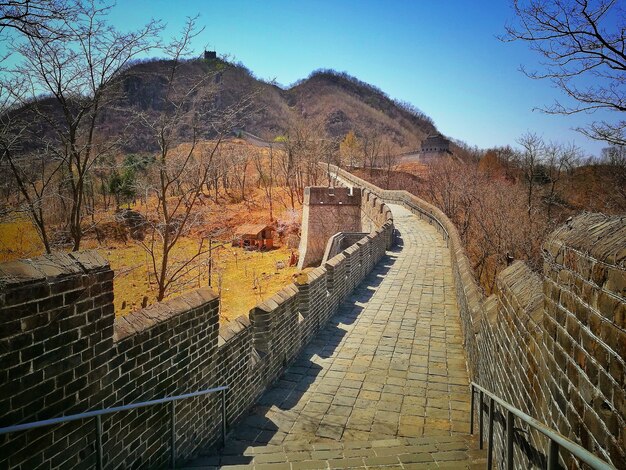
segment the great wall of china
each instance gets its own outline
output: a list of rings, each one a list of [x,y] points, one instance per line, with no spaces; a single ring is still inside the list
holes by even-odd
[[[221,403],[218,395],[191,398],[176,404],[176,463],[208,468],[246,462],[259,468],[306,468],[297,463],[318,462],[321,468],[333,468],[329,462],[354,458],[356,468],[410,467],[422,463],[485,466],[482,459],[472,463],[474,442],[468,436],[469,380],[479,384],[619,468],[626,468],[626,218],[584,213],[552,234],[544,245],[545,261],[543,274],[534,273],[518,261],[499,275],[496,294],[485,299],[474,278],[456,230],[442,212],[406,192],[382,190],[335,167],[336,183],[362,189],[357,217],[370,233],[229,325],[219,326],[218,298],[208,289],[201,289],[119,318],[113,311],[113,273],[105,260],[91,252],[52,255],[0,265],[0,427],[185,393],[227,384],[226,411],[230,434],[222,452],[210,452],[221,440]],[[95,468],[98,451],[93,419],[0,436],[0,468]],[[169,466],[170,424],[167,407],[153,406],[102,417],[103,468],[163,468]],[[519,425],[515,433],[515,469],[546,464],[546,438]],[[502,432],[495,432],[495,464],[502,465],[505,446]],[[320,201],[346,189],[310,188]],[[577,466],[567,453],[561,453],[562,464]],[[396,227],[400,244],[391,251]],[[503,427],[503,415],[495,420]]]

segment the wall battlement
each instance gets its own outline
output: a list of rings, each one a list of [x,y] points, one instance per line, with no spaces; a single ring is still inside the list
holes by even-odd
[[[306,187],[304,195],[304,204],[313,205],[339,205],[360,206],[361,202],[361,191],[358,187],[357,189],[342,187]]]
[[[192,392],[220,385],[230,386],[226,396],[228,424],[236,423],[334,313],[342,302],[382,258],[394,239],[391,212],[371,195],[369,206],[363,209],[377,226],[370,234],[254,308],[248,318],[243,316],[225,325],[219,325],[219,298],[209,289],[199,289],[121,317],[115,317],[113,303],[113,273],[108,263],[94,251],[49,255],[0,265],[0,427]],[[95,422],[86,420],[0,436],[0,468],[95,468],[96,452]],[[161,405],[107,416],[103,418],[104,468],[165,468],[168,464],[170,444],[169,409]],[[219,441],[221,429],[221,397],[210,395],[176,403],[176,449],[181,462]]]
[[[298,269],[302,269],[306,267],[319,265],[323,258],[327,241],[338,232],[363,232],[361,220],[362,193],[359,188],[355,189],[342,187],[309,187],[305,189],[303,206],[302,225],[299,253]]]
[[[405,191],[383,190],[334,166],[331,171],[351,184],[364,188],[384,201],[401,204],[420,216],[427,214],[441,223],[448,233],[465,346],[471,379],[497,394],[505,400],[619,468],[626,468],[626,217],[609,217],[599,214],[582,214],[554,232],[544,244],[544,268],[541,274],[533,272],[523,262],[516,262],[498,275],[495,294],[488,298],[484,297],[475,279],[456,228],[440,210]],[[537,433],[521,430],[516,433],[515,468],[545,467],[547,448],[546,438]],[[505,462],[503,434],[495,431],[496,462]],[[567,468],[579,468],[579,464],[567,455],[560,457]],[[504,416],[500,416],[499,422],[504,427]]]

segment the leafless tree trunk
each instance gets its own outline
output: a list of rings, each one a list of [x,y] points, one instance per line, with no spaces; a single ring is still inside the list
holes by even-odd
[[[583,151],[574,145],[565,146],[553,143],[546,145],[544,161],[547,169],[549,180],[549,189],[546,197],[547,203],[547,219],[549,223],[553,223],[553,210],[557,200],[558,187],[561,181],[564,172],[570,169],[579,161]]]
[[[68,198],[67,225],[73,245],[73,250],[79,250],[83,234],[82,222],[84,214],[88,174],[97,160],[115,147],[116,142],[106,142],[99,139],[97,121],[103,106],[115,97],[111,86],[116,75],[136,56],[152,48],[160,27],[159,23],[151,22],[136,32],[120,33],[104,22],[110,6],[101,7],[94,1],[74,2],[72,17],[62,16],[56,23],[58,35],[25,35],[24,40],[15,42],[14,52],[22,61],[9,72],[14,77],[19,77],[23,84],[21,89],[10,88],[9,92],[33,113],[33,120],[40,119],[52,130],[53,137],[40,136],[38,146],[50,152],[52,158],[63,162]],[[39,100],[39,93],[48,93],[51,99]]]
[[[382,137],[378,131],[373,130],[363,136],[362,141],[362,147],[364,159],[364,168],[369,167],[369,173],[372,177],[374,167],[377,166],[380,155],[382,143]]]
[[[382,162],[383,162],[386,173],[386,188],[390,189],[391,174],[392,170],[397,163],[398,157],[398,148],[389,138],[385,137],[381,145]]]
[[[190,54],[190,42],[201,32],[196,27],[196,18],[189,18],[180,37],[163,48],[169,58],[164,109],[155,117],[149,113],[141,115],[141,119],[158,142],[159,152],[151,191],[157,199],[157,207],[148,215],[147,220],[157,220],[156,224],[150,224],[148,237],[140,243],[151,259],[151,266],[157,285],[157,301],[162,300],[172,288],[184,281],[185,276],[195,268],[196,264],[209,249],[204,239],[200,240],[194,255],[174,258],[174,249],[182,238],[201,223],[201,217],[197,209],[203,190],[216,171],[215,158],[224,138],[238,122],[249,103],[249,96],[223,111],[215,111],[212,98],[215,91],[214,74],[204,71],[198,72],[191,87],[181,72],[186,56]],[[201,145],[199,138],[200,127],[210,123],[216,135],[212,140]]]
[[[610,185],[608,204],[611,210],[617,213],[626,213],[626,146],[622,145],[614,145],[602,150],[602,157],[598,163],[602,165],[606,165],[609,169],[609,176],[605,184]]]
[[[233,159],[231,179],[234,180],[239,191],[241,201],[247,201],[247,175],[251,157],[249,148],[244,148],[235,155]]]
[[[258,148],[253,154],[253,161],[259,177],[259,185],[264,190],[268,204],[270,222],[274,222],[273,211],[273,200],[274,174],[274,162],[275,158],[273,145],[272,147],[271,143],[268,149],[267,160],[266,162],[262,151]]]
[[[544,147],[542,139],[535,134],[531,133],[525,133],[517,142],[522,146],[522,150],[519,154],[519,164],[523,173],[524,179],[527,185],[527,210],[528,216],[530,219],[533,209],[533,193],[535,186],[537,174],[538,166],[541,160]]]

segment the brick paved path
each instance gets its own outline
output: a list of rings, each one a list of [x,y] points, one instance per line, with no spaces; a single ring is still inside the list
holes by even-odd
[[[469,426],[469,387],[449,251],[434,227],[414,216],[402,206],[390,205],[400,237],[399,242],[357,289],[331,321],[316,337],[274,387],[263,395],[250,414],[231,434],[227,447],[264,446],[287,446],[300,443],[365,442],[398,438],[419,438],[423,436],[448,436],[458,433],[468,434]]]
[[[468,380],[449,252],[436,229],[400,206],[390,205],[401,238],[397,247],[384,258],[330,323],[305,350],[276,386],[262,397],[253,412],[235,432],[235,437],[244,441],[278,444],[287,441],[368,440],[468,432],[469,412]]]

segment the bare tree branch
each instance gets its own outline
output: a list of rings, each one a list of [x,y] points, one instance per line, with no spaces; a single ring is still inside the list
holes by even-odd
[[[513,0],[513,7],[517,17],[517,23],[506,25],[506,33],[501,39],[505,41],[524,41],[530,43],[530,48],[542,57],[539,70],[528,70],[522,66],[522,70],[529,78],[550,80],[569,98],[567,103],[556,102],[542,109],[549,114],[571,114],[607,110],[620,113],[626,111],[626,14],[621,3],[616,0]],[[589,137],[617,144],[626,144],[626,121],[619,119],[616,123],[596,122],[581,131]]]

